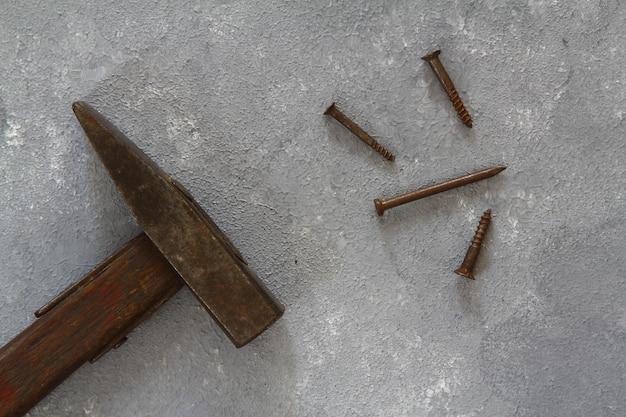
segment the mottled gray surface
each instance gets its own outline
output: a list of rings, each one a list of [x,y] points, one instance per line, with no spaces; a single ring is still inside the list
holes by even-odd
[[[84,366],[30,412],[30,417],[49,416],[626,416],[626,231],[625,60],[626,6],[625,1],[406,1],[294,2],[196,1],[107,3],[81,0],[63,6],[51,1],[3,2],[0,14],[0,290],[0,343],[4,344],[34,320],[32,312],[139,232],[69,108],[77,98],[90,102],[189,189],[287,307],[283,319],[250,345],[236,351],[186,288],[131,334],[129,342],[93,365]],[[510,167],[498,177],[375,216],[372,200],[501,163]],[[473,117],[474,129],[464,128],[421,55],[440,47],[441,57]],[[482,212],[491,207],[495,215],[472,283],[451,273],[460,263]],[[398,156],[395,163],[387,162],[322,113],[332,101]]]

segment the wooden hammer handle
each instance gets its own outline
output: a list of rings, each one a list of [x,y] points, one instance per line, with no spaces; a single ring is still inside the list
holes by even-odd
[[[143,234],[131,241],[88,274],[76,287],[25,330],[0,349],[0,417],[19,416],[24,414],[86,361],[95,359],[122,341],[128,333],[182,287],[183,281],[148,238]]]

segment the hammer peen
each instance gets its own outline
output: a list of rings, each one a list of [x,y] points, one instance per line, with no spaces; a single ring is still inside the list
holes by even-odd
[[[186,189],[164,172],[120,131],[87,103],[75,102],[73,109],[88,138],[144,233],[135,238],[80,280],[35,313],[38,320],[0,349],[0,417],[19,416],[26,412],[86,361],[93,361],[124,341],[128,333],[186,284],[236,347],[245,345],[274,323],[283,314],[284,308],[273,296],[247,264],[239,252],[194,200]]]

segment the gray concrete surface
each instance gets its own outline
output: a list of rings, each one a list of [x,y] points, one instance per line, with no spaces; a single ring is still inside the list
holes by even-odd
[[[169,2],[3,1],[0,16],[0,343],[5,343],[35,320],[31,313],[139,232],[71,112],[71,101],[85,99],[101,111],[164,168],[187,187],[287,307],[283,319],[249,346],[236,350],[185,288],[131,335],[127,344],[92,365],[85,365],[30,412],[32,416],[626,416],[626,231],[625,60],[626,4],[622,1],[402,1],[297,2],[191,1]],[[399,208],[378,219],[371,201],[501,163],[509,169],[490,180]],[[438,47],[442,58],[473,118],[474,129],[464,128],[430,69],[418,57]],[[472,283],[455,275],[482,212],[491,207],[495,215]],[[390,164],[322,112],[333,101],[398,157]]]

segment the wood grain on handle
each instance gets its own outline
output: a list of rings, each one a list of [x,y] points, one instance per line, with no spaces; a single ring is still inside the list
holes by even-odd
[[[122,340],[129,332],[182,287],[183,281],[148,238],[143,234],[131,241],[93,270],[76,290],[0,349],[0,417],[21,416],[85,362],[102,354]]]

